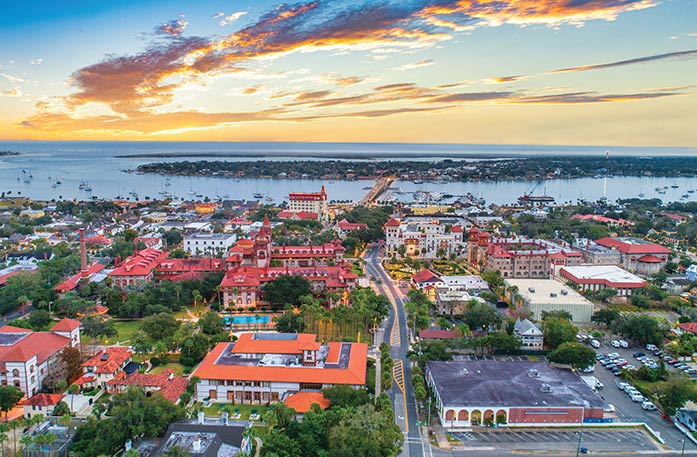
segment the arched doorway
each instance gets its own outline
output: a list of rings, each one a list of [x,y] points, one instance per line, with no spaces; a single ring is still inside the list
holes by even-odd
[[[477,410],[473,410],[470,415],[470,421],[472,425],[479,425],[481,424],[481,420],[482,414],[481,416],[481,411]]]
[[[496,423],[499,424],[506,424],[507,422],[507,416],[506,411],[502,410],[498,410],[496,414]]]
[[[468,421],[469,417],[469,414],[467,410],[461,410],[458,414],[458,421]]]
[[[455,416],[455,414],[454,410],[447,410],[445,416],[446,421],[453,421]]]
[[[494,420],[494,411],[492,410],[485,410],[484,413],[483,421],[483,425],[489,425],[493,424]]]

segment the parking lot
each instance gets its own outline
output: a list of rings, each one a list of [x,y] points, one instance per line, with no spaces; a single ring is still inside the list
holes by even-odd
[[[550,450],[552,445],[555,450],[564,451],[575,451],[579,444],[579,432],[570,430],[548,431],[529,430],[511,431],[493,430],[487,431],[453,433],[453,436],[462,441],[466,447],[487,446],[493,446],[497,449],[509,451],[535,451]],[[645,434],[638,430],[583,430],[581,437],[581,446],[592,452],[617,451],[629,451],[656,450],[657,448]]]
[[[626,422],[644,422],[661,435],[667,445],[674,449],[681,449],[682,441],[685,437],[678,429],[668,422],[662,419],[660,411],[647,411],[643,410],[640,403],[633,402],[625,392],[617,388],[616,383],[620,378],[613,375],[611,371],[603,367],[600,363],[596,363],[595,372],[588,374],[595,376],[604,385],[604,389],[598,392],[607,404],[612,404],[616,410],[617,421]],[[605,354],[616,352],[630,363],[638,368],[643,365],[632,356],[636,352],[643,352],[649,354],[645,349],[636,347],[617,348],[604,344],[595,352]],[[686,449],[694,451],[697,447],[689,439],[686,444]],[[668,369],[674,372],[679,371],[667,365]],[[659,358],[650,354],[652,358],[657,360]]]

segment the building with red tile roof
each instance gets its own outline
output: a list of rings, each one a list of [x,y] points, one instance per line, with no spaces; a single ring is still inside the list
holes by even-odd
[[[30,418],[34,415],[40,414],[44,416],[51,416],[54,408],[56,404],[63,400],[65,396],[64,394],[55,394],[39,393],[21,402],[24,412],[24,418]]]
[[[97,385],[106,388],[108,382],[117,377],[120,373],[124,375],[123,369],[132,360],[132,353],[127,347],[113,346],[99,352],[82,363],[82,367],[86,369],[86,374],[95,376]]]
[[[321,245],[293,246],[275,246],[273,243],[270,222],[266,217],[254,239],[241,239],[228,251],[228,255],[225,259],[225,275],[220,284],[224,307],[243,308],[256,307],[263,298],[263,284],[283,275],[298,275],[310,280],[314,291],[319,292],[328,291],[342,294],[357,285],[357,275],[350,271],[350,265],[345,262],[344,257],[345,249],[338,239]],[[281,266],[271,266],[272,262]]]
[[[321,221],[326,221],[328,218],[328,213],[327,194],[324,186],[322,186],[320,192],[314,193],[307,193],[293,192],[289,193],[289,201],[288,212],[297,213],[313,213],[317,215],[317,219]]]
[[[101,235],[95,235],[88,237],[86,237],[84,241],[88,248],[94,250],[98,250],[111,245],[113,243],[111,239]]]
[[[250,333],[243,334],[236,343],[219,343],[204,359],[192,375],[201,379],[197,385],[197,400],[202,401],[207,398],[214,402],[253,404],[266,404],[283,400],[292,394],[303,391],[317,392],[334,385],[364,386],[366,377],[367,345],[362,343],[347,343],[333,342],[322,344],[316,341],[316,334]]]
[[[580,265],[584,261],[582,253],[568,245],[547,240],[524,237],[515,237],[509,238],[491,237],[488,233],[472,228],[469,233],[467,248],[468,261],[471,267],[476,270],[499,270],[503,278],[549,278],[555,270],[563,266]]]
[[[613,265],[583,265],[579,266],[564,267],[560,269],[559,275],[574,285],[579,290],[584,290],[598,291],[608,287],[617,289],[619,297],[625,297],[631,296],[633,292],[646,286],[647,282],[633,274],[628,272],[617,266]]]
[[[146,248],[150,248],[161,249],[163,246],[163,242],[162,238],[156,237],[137,237],[132,241],[137,244],[142,243]]]
[[[348,220],[344,218],[336,224],[336,231],[339,237],[343,239],[349,234],[354,231],[361,230],[367,230],[367,224],[363,223],[353,223],[348,221]]]
[[[605,224],[612,227],[621,226],[632,226],[635,224],[632,222],[621,218],[619,219],[615,219],[609,218],[605,216],[600,215],[590,214],[582,215],[578,214],[571,217],[572,220],[592,221]]]
[[[449,339],[457,339],[462,337],[457,331],[447,330],[439,330],[425,329],[419,331],[418,335],[421,340],[426,339],[430,340],[432,339],[436,340]]]
[[[285,210],[278,213],[278,218],[282,219],[295,220],[319,220],[319,216],[316,212],[296,211]]]
[[[673,252],[668,248],[646,240],[629,237],[623,237],[615,238],[607,237],[594,241],[599,245],[619,251],[623,267],[627,270],[638,274],[649,275],[655,274],[665,267],[669,260],[670,254]]]
[[[406,248],[405,254],[411,257],[432,259],[453,254],[459,254],[464,251],[464,230],[461,226],[467,222],[460,216],[409,216],[402,219],[391,218],[383,227],[385,234],[385,247],[387,255],[399,254],[402,247]]]
[[[172,370],[164,369],[160,374],[144,373],[133,373],[127,376],[119,376],[109,380],[106,384],[107,391],[111,393],[120,393],[132,386],[143,388],[146,392],[150,393],[159,392],[166,398],[175,404],[186,389],[188,382],[186,378],[180,376],[174,378]]]
[[[681,330],[677,333],[688,332],[697,335],[697,322],[688,322],[684,323],[679,323],[677,327]]]
[[[158,279],[166,279],[187,273],[193,272],[203,274],[218,272],[224,271],[224,260],[217,258],[204,257],[202,258],[166,259],[160,262],[156,269]]]
[[[61,283],[54,287],[54,290],[59,293],[65,293],[76,289],[80,281],[83,280],[90,283],[96,275],[104,270],[105,266],[99,263],[95,263],[90,265],[85,272],[82,271],[70,277]]]
[[[13,385],[22,390],[27,398],[31,398],[40,390],[44,380],[50,373],[51,367],[56,366],[63,348],[74,347],[80,345],[80,323],[71,319],[63,319],[56,324],[47,332],[34,332],[30,330],[7,325],[0,329],[0,382],[5,385]]]
[[[429,270],[424,268],[418,272],[411,276],[411,281],[413,286],[419,289],[424,289],[430,286],[435,286],[443,282],[438,275]]]
[[[309,411],[313,404],[317,404],[321,409],[327,409],[330,405],[330,401],[326,398],[325,398],[321,392],[298,392],[287,397],[284,402],[287,406],[294,409],[298,413],[303,414]]]
[[[160,263],[168,257],[168,252],[152,248],[148,248],[137,252],[118,265],[107,275],[111,277],[115,286],[120,288],[124,288],[141,285],[153,279],[155,270]]]

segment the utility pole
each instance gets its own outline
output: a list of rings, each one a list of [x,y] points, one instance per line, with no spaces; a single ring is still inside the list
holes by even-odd
[[[685,456],[684,455],[686,440],[687,439],[683,439],[682,442],[682,444],[681,457]]]
[[[582,431],[583,430],[579,431],[579,437],[577,446],[576,457],[580,456],[579,455],[581,445],[582,437]]]

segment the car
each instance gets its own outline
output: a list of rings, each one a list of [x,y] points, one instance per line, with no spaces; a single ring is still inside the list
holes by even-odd
[[[683,369],[683,371],[688,372],[689,370],[693,370],[691,369],[693,368],[688,365],[686,365]]]
[[[659,369],[659,365],[655,363],[652,363],[646,366],[650,369]]]
[[[594,348],[600,348],[600,342],[594,339],[593,338],[590,342],[591,346]]]
[[[626,387],[630,386],[630,384],[628,382],[624,381],[619,381],[615,383],[617,384],[618,389],[622,390]]]
[[[589,366],[583,369],[583,373],[591,373],[595,371],[595,366],[593,365],[589,365]]]
[[[620,358],[620,354],[616,352],[612,352],[614,353],[610,353],[606,356],[609,356],[607,357],[614,360],[615,359]]]
[[[600,359],[599,362],[601,365],[605,366],[611,363],[611,360],[604,358],[606,359]]]
[[[663,356],[663,352],[662,350],[658,350],[654,352],[654,355],[658,357],[662,357]]]
[[[625,366],[624,369],[627,370],[637,370],[637,367],[633,365],[630,364],[630,365]]]
[[[671,358],[666,362],[670,365],[674,365],[678,363],[680,361],[674,358]]]
[[[620,342],[617,340],[612,340],[610,344],[614,347],[616,348],[620,348]]]
[[[607,404],[603,410],[604,412],[613,413],[617,410],[613,404]]]
[[[693,375],[697,374],[697,369],[693,368],[690,368],[685,372],[691,375]]]
[[[671,359],[672,361],[672,357],[668,355],[665,355],[661,358],[665,361],[664,362],[668,363]]]
[[[678,369],[682,369],[688,365],[683,364],[685,363],[680,362],[674,365],[674,367]]]
[[[624,348],[628,348],[629,346],[628,342],[625,340],[619,340],[620,347]]]
[[[648,411],[652,411],[657,409],[655,405],[652,402],[648,401],[644,401],[641,406],[642,406],[643,409]]]
[[[658,350],[657,346],[649,343],[645,345],[645,349],[649,351],[654,351]]]
[[[616,365],[619,367],[626,367],[628,364],[629,363],[625,360],[621,361],[616,362]]]
[[[613,369],[612,372],[614,376],[620,376],[622,372],[622,369],[618,367],[618,368]]]
[[[633,355],[633,357],[639,359],[640,357],[644,357],[646,354],[643,352],[635,352]]]
[[[606,365],[605,368],[609,369],[607,370],[612,370],[618,367],[617,366],[617,365],[613,363]]]
[[[605,355],[601,353],[597,353],[595,357],[597,361],[598,360],[599,360],[606,357]]]
[[[646,401],[646,399],[643,395],[639,394],[640,395],[634,395],[630,397],[633,402],[637,402],[642,403]]]

